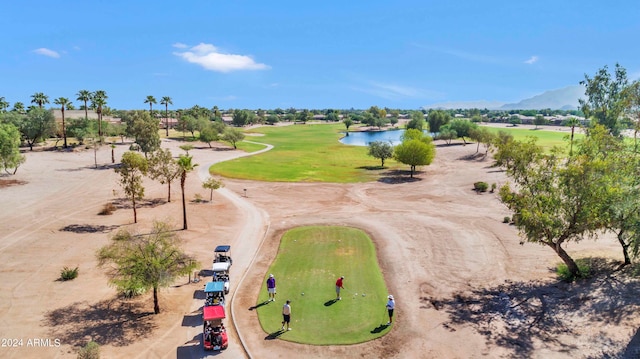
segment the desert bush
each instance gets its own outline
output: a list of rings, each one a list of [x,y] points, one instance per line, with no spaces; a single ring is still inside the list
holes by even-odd
[[[100,348],[99,344],[93,341],[89,341],[86,345],[79,350],[77,358],[80,359],[99,359],[100,357]]]
[[[491,193],[494,193],[497,187],[497,184],[496,183],[492,183],[491,186]]]
[[[98,214],[99,215],[111,215],[116,209],[113,203],[109,202],[104,205],[102,209]]]
[[[488,188],[488,184],[486,182],[480,181],[474,183],[474,190],[477,192],[486,192]]]
[[[510,223],[511,220],[509,216],[505,216],[503,219],[503,223]]]
[[[575,261],[579,269],[579,273],[577,278],[572,276],[571,272],[568,269],[567,265],[564,263],[559,263],[556,268],[556,272],[560,280],[567,282],[571,282],[577,279],[589,277],[590,273],[590,266],[588,260],[584,259],[578,259]]]
[[[194,196],[194,200],[192,200],[196,203],[200,203],[204,201],[203,200],[202,195],[201,195],[198,193],[197,192]]]
[[[122,298],[128,299],[136,297],[145,293],[146,289],[142,287],[130,287],[132,288],[127,288],[122,290],[119,294]]]
[[[78,276],[79,269],[78,267],[72,268],[74,269],[65,266],[61,271],[60,279],[63,281],[73,280],[74,279]]]

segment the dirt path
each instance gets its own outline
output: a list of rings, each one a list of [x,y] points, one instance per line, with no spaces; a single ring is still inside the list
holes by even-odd
[[[209,268],[215,245],[231,243],[234,261],[231,280],[233,296],[230,314],[253,358],[290,357],[320,358],[347,357],[442,358],[509,357],[510,352],[503,346],[490,341],[469,322],[451,323],[451,312],[441,308],[434,299],[446,300],[479,288],[496,287],[506,283],[554,278],[549,269],[558,261],[551,251],[534,245],[521,246],[514,228],[501,222],[509,214],[494,194],[477,195],[471,190],[473,182],[481,180],[501,185],[505,176],[490,166],[491,160],[465,160],[466,156],[475,152],[475,146],[440,146],[434,163],[417,175],[417,180],[350,184],[270,183],[224,179],[226,187],[215,192],[212,203],[193,203],[196,192],[208,200],[210,191],[200,188],[209,164],[243,155],[240,151],[202,146],[189,152],[201,166],[187,180],[189,231],[179,231],[188,251],[196,257],[205,269]],[[200,312],[202,283],[187,283],[187,279],[161,292],[161,315],[149,315],[152,305],[149,296],[124,304],[114,298],[115,292],[96,265],[95,253],[119,227],[132,227],[131,209],[118,209],[112,216],[96,216],[102,205],[121,196],[115,172],[110,168],[110,149],[102,148],[98,153],[99,169],[93,169],[93,151],[70,153],[46,152],[28,153],[27,161],[13,178],[27,183],[0,189],[3,205],[0,209],[0,270],[3,279],[0,289],[0,338],[23,338],[24,344],[17,348],[0,348],[3,359],[41,356],[59,358],[75,357],[75,349],[90,337],[101,343],[103,357],[201,358],[207,355],[200,347]],[[349,225],[365,230],[374,240],[387,285],[396,298],[398,318],[390,334],[376,341],[352,346],[311,347],[278,340],[267,340],[252,310],[265,272],[276,253],[280,235],[291,227],[313,224]],[[600,334],[617,341],[628,340],[637,319],[601,326],[591,335],[564,337],[550,349],[546,343],[533,342],[532,357],[568,358],[576,356],[558,349],[572,347],[584,353],[602,344],[594,339]],[[145,199],[152,200],[140,207],[138,228],[143,232],[155,219],[169,221],[179,229],[182,223],[179,182],[172,185],[172,202],[166,203],[166,187],[147,181]],[[619,258],[615,242],[604,240],[569,246],[572,254],[602,255]],[[62,266],[79,266],[80,276],[72,282],[56,281]],[[231,330],[231,347],[219,357],[242,358],[237,332]],[[28,338],[60,339],[60,346],[26,346]],[[178,154],[180,142],[163,141],[163,146]],[[577,322],[583,333],[595,324]],[[129,145],[117,145],[117,159]]]

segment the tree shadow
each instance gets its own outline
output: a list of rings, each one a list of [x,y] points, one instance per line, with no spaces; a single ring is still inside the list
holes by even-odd
[[[477,152],[479,153],[475,153],[462,156],[457,158],[457,160],[470,161],[476,161],[479,159],[482,161],[488,158],[486,154],[481,152]]]
[[[153,312],[144,311],[142,302],[127,302],[116,299],[111,299],[96,303],[78,302],[45,313],[43,325],[50,327],[51,336],[59,338],[61,342],[77,346],[82,346],[88,337],[102,345],[125,346],[136,340],[150,336],[157,327],[153,320]]]
[[[511,351],[515,357],[530,357],[533,353],[534,345],[542,345],[550,350],[583,350],[576,344],[563,341],[563,337],[578,336],[576,320],[592,323],[618,325],[631,316],[635,315],[640,305],[637,294],[640,289],[640,282],[630,267],[616,273],[615,269],[619,263],[600,258],[587,258],[591,271],[591,277],[572,283],[556,281],[507,282],[494,287],[473,289],[468,292],[455,294],[450,298],[441,299],[429,297],[421,297],[422,309],[430,308],[447,311],[450,320],[442,325],[451,331],[455,331],[457,326],[470,326],[486,338],[487,343],[499,346]],[[624,350],[625,342],[615,342],[598,331],[589,334],[588,342],[592,345],[602,344],[602,348],[617,348]],[[638,347],[639,343],[633,345],[633,350]]]
[[[167,203],[166,199],[162,198],[156,198],[154,199],[143,199],[136,202],[136,208],[153,208],[163,204]],[[131,199],[126,198],[118,198],[113,201],[114,206],[118,209],[132,209]]]
[[[201,310],[200,309],[183,316],[182,324],[180,324],[184,327],[198,327],[203,325],[203,318]]]
[[[360,166],[356,168],[358,169],[371,170],[383,170],[388,167],[378,166]]]
[[[205,358],[217,355],[221,352],[208,352],[204,350],[201,340],[203,335],[200,333],[195,336],[190,340],[186,342],[182,345],[176,348],[176,359],[196,359]]]
[[[73,225],[68,225],[60,229],[60,231],[63,231],[77,233],[107,233],[119,227],[119,225],[112,225],[108,226],[102,225],[87,225],[71,224]]]
[[[268,304],[269,302],[268,300],[257,304],[254,306],[249,307],[248,310],[253,311],[251,310],[255,310],[263,306]]]
[[[16,180],[12,179],[4,180],[6,179],[0,179],[0,188],[4,188],[12,186],[23,185],[29,183],[25,181]],[[0,178],[1,177],[7,174],[0,174]]]
[[[274,332],[273,332],[267,335],[264,339],[265,340],[273,340],[279,338],[279,336],[280,336],[286,332],[285,330],[279,330]]]
[[[372,330],[372,331],[369,332],[372,334],[376,334],[381,332],[388,328],[391,325],[384,324],[382,324],[380,325]]]
[[[413,177],[411,177],[411,170],[391,170],[382,174],[378,181],[379,182],[387,184],[396,184],[416,182],[423,180],[420,178],[415,177],[421,174],[424,172],[422,171],[415,171]]]
[[[328,307],[334,304],[339,300],[337,299],[334,298],[334,299],[328,301],[323,304],[325,305],[323,306]]]

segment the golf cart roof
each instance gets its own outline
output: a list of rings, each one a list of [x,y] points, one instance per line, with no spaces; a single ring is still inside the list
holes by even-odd
[[[226,317],[225,314],[224,306],[219,305],[217,306],[205,306],[203,309],[203,320],[206,321],[208,320],[223,319]]]
[[[220,245],[215,248],[215,252],[223,252],[225,253],[230,251],[230,245]]]
[[[215,281],[217,282],[208,282],[205,287],[205,293],[214,292],[223,292],[224,288],[224,282],[220,281]]]
[[[214,262],[213,265],[213,269],[212,267],[213,272],[220,272],[229,271],[230,265],[230,263],[228,262]]]

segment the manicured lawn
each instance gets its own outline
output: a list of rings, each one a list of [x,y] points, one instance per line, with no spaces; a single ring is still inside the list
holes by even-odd
[[[260,142],[259,137],[252,137],[248,138],[245,138],[245,141],[238,142],[236,145],[237,145],[237,149],[244,151],[249,153],[258,151],[263,149],[267,146],[260,144],[254,143],[250,143],[253,142]],[[251,141],[251,142],[245,142],[247,141]]]
[[[341,136],[340,132],[346,130],[343,124],[330,125],[324,124],[311,125],[307,124],[281,127],[262,127],[250,131],[265,134],[259,137],[250,137],[248,140],[275,145],[273,149],[257,156],[251,156],[229,161],[222,162],[211,167],[210,172],[227,177],[267,181],[292,182],[331,182],[338,183],[361,182],[376,180],[381,171],[364,168],[380,166],[380,161],[367,155],[367,148],[362,146],[349,146],[341,144],[339,140]],[[409,169],[389,158],[385,163],[386,170],[397,168]]]
[[[555,146],[566,148],[568,154],[569,144],[569,140],[564,139],[570,137],[570,131],[559,131],[537,130],[516,127],[500,128],[486,126],[487,129],[497,134],[500,130],[512,134],[515,140],[526,141],[529,136],[537,137],[538,139],[537,144],[548,150]],[[575,145],[575,141],[584,137],[584,135],[579,133],[574,133],[574,147]],[[564,126],[562,129],[566,129]]]
[[[297,227],[286,232],[281,241],[278,254],[264,278],[257,304],[258,318],[264,331],[283,340],[315,345],[350,344],[368,341],[384,335],[391,329],[384,324],[388,320],[385,307],[388,293],[377,261],[375,248],[371,240],[362,230],[346,227],[324,226]],[[292,300],[291,331],[279,333],[282,320],[282,307],[287,299]],[[266,280],[271,272],[275,276],[277,292],[276,301],[260,305],[267,300]],[[335,281],[340,275],[345,276],[342,300],[335,301]]]

